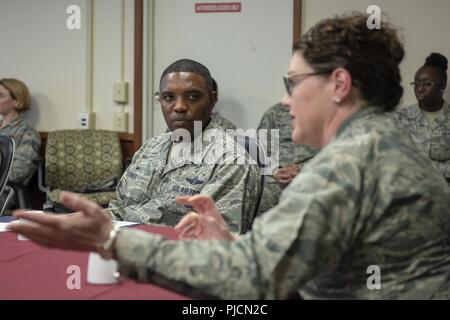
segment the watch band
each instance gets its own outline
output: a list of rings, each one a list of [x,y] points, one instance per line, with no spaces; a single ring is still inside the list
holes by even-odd
[[[101,245],[101,256],[106,259],[111,259],[113,254],[112,253],[112,247],[119,231],[120,231],[120,226],[116,224],[115,224],[111,230],[106,241]]]

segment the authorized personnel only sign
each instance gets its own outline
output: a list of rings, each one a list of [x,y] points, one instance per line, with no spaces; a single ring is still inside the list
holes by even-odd
[[[198,13],[232,13],[241,12],[241,3],[239,2],[234,2],[232,3],[196,3],[195,6],[195,12]]]

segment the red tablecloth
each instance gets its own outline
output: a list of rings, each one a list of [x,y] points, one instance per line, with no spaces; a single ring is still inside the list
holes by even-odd
[[[186,299],[186,297],[154,285],[138,283],[125,278],[121,283],[113,285],[95,285],[87,283],[87,271],[88,253],[75,252],[43,248],[29,241],[17,241],[17,234],[10,232],[0,233],[0,300],[11,299],[117,299],[125,300],[134,299],[144,300],[151,299]],[[73,265],[78,266],[81,271],[81,289],[68,289],[67,282],[72,273],[67,273],[68,268]],[[170,228],[151,226],[138,226],[139,229],[160,234],[170,239],[177,239],[177,235],[174,229]]]

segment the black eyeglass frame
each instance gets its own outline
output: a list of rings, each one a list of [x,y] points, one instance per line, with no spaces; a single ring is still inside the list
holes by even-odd
[[[413,81],[414,82],[410,82],[410,85],[414,88],[419,85],[430,86],[444,84],[441,82],[436,82],[432,80],[428,80],[430,81],[417,82]]]
[[[283,76],[283,80],[285,85],[286,90],[289,96],[291,96],[293,91],[297,85],[301,83],[304,80],[311,76],[322,75],[329,74],[333,71],[328,70],[324,71],[319,71],[295,75],[291,75],[287,74]],[[301,80],[296,82],[292,81],[292,78],[301,78]]]

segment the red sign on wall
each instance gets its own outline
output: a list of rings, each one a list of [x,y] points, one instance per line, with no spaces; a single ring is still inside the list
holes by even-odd
[[[241,12],[241,3],[239,2],[234,2],[232,3],[196,3],[195,6],[195,12],[198,13],[218,13],[233,12],[231,13]]]

